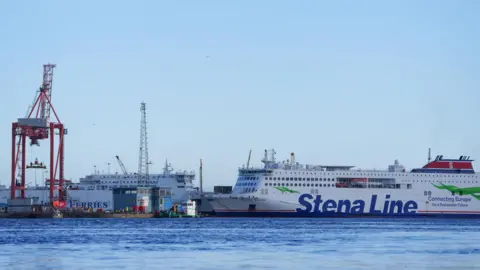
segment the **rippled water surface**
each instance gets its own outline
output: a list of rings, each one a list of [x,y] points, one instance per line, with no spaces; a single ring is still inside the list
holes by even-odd
[[[380,219],[204,219],[57,219],[0,220],[0,269],[172,269],[289,269],[293,270],[314,269],[480,269],[480,221],[474,220],[398,219],[394,220]]]

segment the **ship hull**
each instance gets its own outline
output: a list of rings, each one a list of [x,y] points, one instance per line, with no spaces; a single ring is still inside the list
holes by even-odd
[[[425,189],[420,189],[423,191],[407,190],[354,189],[340,188],[320,189],[318,193],[302,193],[302,188],[292,193],[281,192],[272,188],[268,190],[268,195],[250,195],[246,194],[240,195],[216,196],[208,199],[217,217],[276,217],[299,218],[326,218],[339,217],[343,218],[358,217],[412,218],[421,217],[444,218],[480,218],[480,200],[477,196],[453,194],[446,190],[437,189],[431,185],[424,185]]]
[[[404,218],[426,218],[459,219],[480,219],[480,214],[466,214],[434,213],[425,214],[405,215],[386,215],[364,214],[351,214],[333,213],[335,214],[327,213],[306,213],[286,212],[264,211],[226,211],[222,212],[215,212],[215,217],[238,218]]]
[[[67,190],[66,208],[74,208],[91,209],[95,211],[99,210],[104,211],[113,211],[114,207],[113,190]],[[26,189],[25,196],[36,198],[39,204],[45,205],[49,204],[49,189]],[[173,197],[172,196],[172,203],[179,203],[188,200],[189,196],[189,192],[185,191]],[[10,190],[0,190],[0,205],[2,204],[6,205],[8,200],[10,197]],[[55,195],[59,194],[55,190]]]
[[[113,192],[110,190],[69,190],[67,194],[66,207],[69,208],[89,208],[95,211],[100,210],[106,211],[113,210]],[[39,204],[45,205],[49,204],[49,190],[45,189],[26,189],[25,194],[26,197],[32,197],[37,198]],[[0,204],[7,204],[7,201],[10,197],[10,190],[0,190]]]

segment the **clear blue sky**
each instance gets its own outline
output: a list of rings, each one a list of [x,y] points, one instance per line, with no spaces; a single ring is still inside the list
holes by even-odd
[[[0,75],[2,99],[0,122],[4,137],[0,142],[1,182],[7,184],[10,178],[10,129],[12,120],[23,116],[41,82],[42,64],[49,62],[56,64],[52,102],[69,131],[66,143],[66,176],[76,179],[92,171],[94,164],[106,171],[108,162],[112,163],[111,170],[119,170],[113,156],[120,155],[129,170],[137,171],[141,101],[147,102],[150,157],[153,163],[152,170],[159,172],[167,156],[176,169],[197,170],[200,158],[204,158],[206,186],[235,183],[237,167],[246,162],[249,149],[253,149],[252,160],[258,164],[265,148],[276,147],[279,159],[287,158],[291,151],[296,152],[297,162],[354,165],[364,168],[385,168],[397,158],[409,168],[425,165],[428,146],[436,154],[457,157],[463,154],[480,159],[479,125],[480,121],[480,1],[258,1],[192,1],[175,4],[171,1],[118,1],[31,1],[27,2],[5,1],[0,2]],[[29,150],[28,162],[36,156],[46,161],[46,141],[43,147]]]

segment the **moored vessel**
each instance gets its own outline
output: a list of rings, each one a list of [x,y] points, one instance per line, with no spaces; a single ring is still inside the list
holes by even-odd
[[[81,178],[78,183],[72,183],[69,181],[66,190],[66,208],[88,208],[96,211],[100,209],[104,211],[109,211],[113,210],[113,189],[120,187],[158,187],[170,189],[173,203],[180,203],[188,200],[190,192],[194,190],[193,183],[195,179],[195,172],[182,170],[174,171],[170,163],[166,162],[162,173],[153,173],[146,176],[139,177],[138,173],[129,173],[125,171],[123,173],[103,174],[96,172]],[[49,187],[45,185],[43,186],[34,186],[25,188],[26,197],[30,197],[36,199],[41,204],[47,205],[50,203],[49,196]],[[0,204],[6,204],[10,196],[10,188],[5,186],[0,188]],[[59,193],[55,191],[55,196]]]
[[[290,160],[279,162],[275,161],[275,150],[265,150],[262,167],[239,167],[237,180],[231,195],[213,195],[206,198],[217,216],[258,217],[416,217],[422,216],[458,218],[463,217],[480,218],[480,195],[479,174],[474,171],[471,158],[467,156],[461,156],[457,159],[447,159],[440,155],[433,160],[429,159],[425,166],[408,171],[397,160],[385,170],[363,170],[348,166],[304,165],[295,161],[295,155],[291,153]]]

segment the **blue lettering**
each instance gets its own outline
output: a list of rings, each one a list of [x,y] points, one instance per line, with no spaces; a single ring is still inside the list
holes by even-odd
[[[356,200],[352,202],[349,200],[338,200],[338,201],[331,199],[323,200],[321,195],[314,196],[310,194],[300,194],[298,201],[302,207],[295,209],[299,213],[336,213],[357,214],[361,214],[365,213],[365,208],[366,202],[363,200]],[[416,213],[418,209],[418,205],[415,201],[409,200],[404,203],[402,200],[390,201],[391,195],[386,194],[383,204],[383,209],[381,206],[377,208],[378,195],[372,195],[368,212],[368,214],[379,215],[404,215]]]
[[[336,211],[344,213],[349,213],[351,208],[351,202],[348,200],[340,200],[338,204],[338,210]],[[345,207],[346,208],[342,210],[343,207]]]
[[[335,208],[337,207],[337,203],[333,200],[327,200],[323,205],[322,211],[326,213],[327,212],[336,212]]]
[[[353,203],[354,206],[351,208],[351,212],[350,213],[356,214],[360,214],[364,213],[365,209],[365,202],[362,200],[355,200]]]
[[[407,214],[416,213],[416,210],[418,210],[418,204],[414,201],[411,200],[406,202],[403,209],[403,213]]]
[[[387,199],[390,199],[390,195],[388,193],[385,197],[385,200],[383,210],[383,214],[387,214],[389,207],[388,209],[389,205],[389,200]]]
[[[471,202],[472,200],[472,198],[470,197],[455,197],[455,201],[460,202],[466,202],[464,203],[468,202]]]
[[[402,213],[403,207],[403,202],[399,200],[398,201],[394,201],[390,202],[390,205],[389,214],[398,214]]]
[[[306,213],[311,212],[312,208],[312,204],[308,201],[305,199],[313,199],[313,196],[309,194],[302,194],[299,198],[299,204],[300,204],[305,207],[305,209],[299,208],[296,209],[296,211],[302,213]]]
[[[379,214],[382,212],[379,210],[375,210],[377,198],[377,195],[372,195],[370,207],[369,213],[372,214]]]
[[[71,208],[75,207],[82,208],[94,208],[92,209],[101,208],[108,208],[109,204],[109,202],[94,201],[95,202],[75,202],[71,200],[67,201],[67,207]]]
[[[315,200],[314,201],[314,208],[313,212],[319,212],[319,208],[322,202],[323,202],[321,198],[321,195],[317,195]]]

